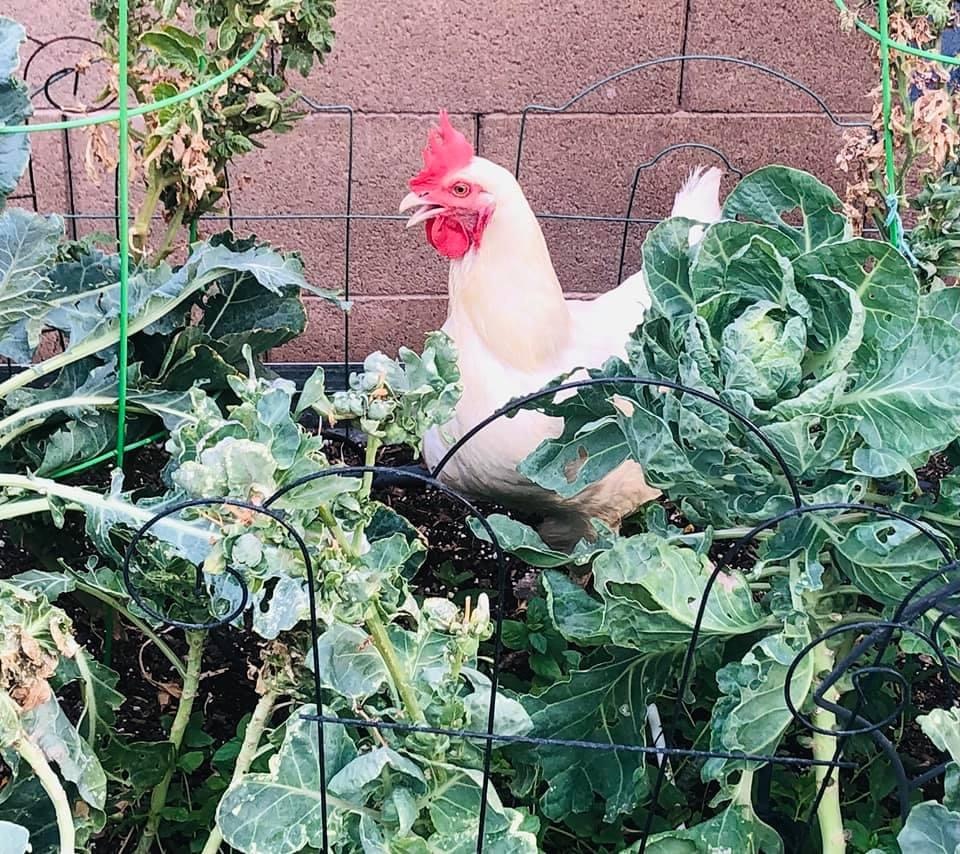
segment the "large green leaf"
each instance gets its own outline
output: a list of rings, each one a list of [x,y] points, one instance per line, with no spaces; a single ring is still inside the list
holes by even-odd
[[[367,634],[359,628],[334,622],[320,637],[316,645],[315,667],[322,684],[355,703],[360,702],[377,693],[389,680],[389,675],[383,659]]]
[[[90,355],[108,353],[118,340],[120,323],[120,291],[114,258],[93,252],[50,269],[49,276],[24,274],[25,261],[33,267],[49,258],[52,248],[33,236],[24,235],[0,218],[0,273],[7,272],[0,284],[0,353],[28,362],[39,342],[40,329],[45,326],[62,331],[69,341],[66,351],[29,368],[0,385],[0,396]],[[182,322],[183,313],[194,297],[215,286],[226,291],[239,279],[256,282],[269,293],[280,294],[292,289],[306,289],[340,304],[331,293],[314,288],[304,279],[298,258],[284,256],[265,246],[253,245],[237,251],[219,241],[197,245],[186,263],[175,271],[165,265],[135,271],[128,281],[128,335],[139,332],[168,333]],[[15,262],[4,265],[3,240],[16,247],[18,252],[8,252]],[[26,243],[33,247],[26,258],[22,257]],[[50,243],[52,226],[47,224],[46,242]],[[41,254],[38,246],[47,246]]]
[[[24,124],[32,111],[27,91],[22,82],[13,76],[19,65],[19,50],[26,38],[24,27],[10,19],[0,15],[0,126],[11,126]],[[2,211],[7,197],[15,190],[26,168],[30,153],[29,136],[25,133],[0,135],[0,211]]]
[[[693,221],[681,218],[671,218],[659,224],[647,235],[642,248],[644,276],[655,306],[660,313],[672,318],[696,312],[697,306],[690,280],[689,241],[690,229],[696,225]]]
[[[839,411],[862,417],[858,431],[871,447],[893,449],[908,458],[942,448],[960,434],[960,417],[955,390],[956,379],[960,374],[960,330],[937,318],[922,317],[912,334],[895,349],[883,350],[865,344],[858,353],[855,363],[859,369],[859,377],[852,387],[838,397],[837,406]]]
[[[93,360],[85,360],[65,368],[53,383],[46,387],[17,389],[6,397],[5,417],[0,418],[0,448],[5,448],[40,427],[46,428],[39,440],[31,437],[21,451],[29,460],[32,468],[40,475],[46,475],[72,463],[92,458],[113,444],[115,437],[115,417],[104,417],[104,412],[119,407],[118,378],[115,363],[91,366]],[[195,420],[189,393],[182,391],[142,388],[143,379],[136,365],[128,373],[127,411],[130,416],[145,414],[157,417],[168,430],[172,430],[185,420]]]
[[[894,519],[883,519],[860,523],[848,529],[834,552],[839,565],[854,584],[866,594],[886,604],[899,604],[921,579],[931,574],[944,560],[936,543],[929,537],[907,523]]]
[[[17,778],[3,787],[0,814],[7,821],[26,828],[29,832],[30,854],[60,854],[59,835],[54,807],[38,779],[33,775],[20,774]],[[0,852],[6,853],[0,841]]]
[[[842,456],[860,421],[855,416],[837,415],[822,417],[811,415],[801,415],[789,420],[777,422],[764,427],[763,432],[771,440],[783,457],[791,473],[797,478],[811,479],[829,471]]]
[[[723,211],[726,218],[742,217],[747,220],[772,225],[789,238],[795,244],[798,254],[808,252],[826,243],[836,242],[846,236],[849,228],[842,212],[842,203],[833,191],[810,174],[784,166],[772,165],[760,169],[743,178],[725,200]],[[802,221],[798,226],[784,219],[785,215],[798,210]]]
[[[853,289],[838,279],[818,274],[811,274],[801,280],[799,286],[810,310],[807,345],[809,349],[804,358],[804,370],[811,372],[817,379],[834,377],[847,368],[864,339],[866,312],[860,298]]]
[[[445,771],[454,778],[436,787],[430,797],[428,810],[435,832],[428,839],[432,851],[465,854],[476,851],[479,809],[482,790],[482,776],[481,772],[451,767]],[[483,831],[483,849],[506,854],[537,854],[537,822],[518,810],[507,808],[503,805],[495,789],[492,785],[488,790],[487,799],[488,810]]]
[[[0,854],[27,854],[33,850],[30,841],[30,831],[21,825],[0,819]]]
[[[802,648],[811,639],[805,622],[801,621],[800,625],[762,639],[745,654],[741,661],[728,664],[717,673],[717,681],[722,693],[714,708],[711,723],[711,749],[719,751],[766,755],[775,754],[783,734],[794,719],[784,700],[788,670]],[[795,709],[803,706],[813,686],[814,672],[813,656],[807,653],[794,671],[789,690]],[[710,759],[703,765],[702,776],[705,781],[714,780],[724,782],[732,770],[745,767],[744,763],[727,759]]]
[[[649,839],[645,850],[651,854],[719,854],[725,852],[740,854],[782,854],[784,847],[781,838],[772,828],[761,821],[749,806],[735,803],[715,817],[691,827],[655,834]],[[640,849],[638,844],[620,854],[627,854]]]
[[[54,697],[45,703],[25,713],[22,717],[22,725],[27,736],[44,754],[50,763],[55,763],[63,777],[75,784],[81,797],[89,804],[98,809],[103,809],[106,801],[106,776],[96,756],[71,723]]]
[[[938,317],[948,322],[955,327],[960,328],[960,288],[954,287],[950,287],[931,292],[923,296],[921,300],[920,309],[922,315]]]
[[[543,441],[518,467],[519,472],[541,486],[566,497],[575,495],[616,468],[629,457],[629,449],[617,422],[619,411],[615,404],[618,397],[635,393],[632,386],[609,383],[580,389],[577,394],[561,403],[543,400],[535,406],[546,414],[564,416],[564,429],[559,437]],[[600,371],[591,371],[591,376],[627,376],[628,369],[615,359]]]
[[[217,808],[217,822],[228,844],[245,854],[295,854],[308,846],[316,849],[322,846],[323,822],[320,798],[321,788],[357,757],[357,751],[342,725],[324,724],[324,751],[326,780],[320,780],[318,723],[302,719],[304,714],[316,714],[316,706],[301,706],[292,711],[280,750],[270,773],[249,773],[227,789]],[[331,827],[338,826],[332,814],[339,811],[362,811],[363,803],[346,801],[330,793],[328,799]]]
[[[527,525],[502,514],[491,514],[485,518],[492,530],[501,549],[506,553],[514,555],[529,565],[540,568],[553,568],[569,565],[586,565],[598,554],[610,546],[613,536],[609,530],[599,531],[597,539],[592,542],[581,540],[570,553],[556,550],[546,545],[534,529]],[[468,523],[473,534],[485,542],[492,542],[486,530],[475,517],[470,517]]]
[[[235,364],[240,363],[242,346],[247,345],[256,353],[264,353],[293,339],[304,331],[306,324],[306,312],[296,287],[286,287],[276,291],[265,291],[254,276],[239,276],[227,287],[220,288],[205,304],[200,328],[217,343],[217,350],[226,361]]]
[[[594,586],[600,598],[595,598],[559,572],[548,572],[543,576],[551,618],[560,632],[570,640],[591,645],[606,643],[650,653],[683,650],[688,644],[701,607],[706,586],[713,569],[708,560],[691,549],[671,544],[656,534],[640,534],[618,540],[610,550],[601,554],[593,564]],[[763,627],[769,620],[754,601],[748,583],[738,572],[722,572],[712,586],[700,625],[701,639],[749,634]]]
[[[774,227],[725,219],[709,227],[698,249],[695,261],[690,271],[690,280],[693,292],[701,312],[712,318],[715,312],[708,306],[711,301],[718,302],[717,298],[726,295],[728,299],[765,299],[787,306],[785,287],[793,284],[793,273],[787,260],[797,252],[792,241]]]
[[[956,854],[960,849],[960,812],[954,811],[939,803],[928,801],[914,806],[897,838],[901,851],[907,854],[918,852],[925,854]]]
[[[949,754],[954,762],[960,762],[960,710],[953,708],[951,709],[933,709],[929,713],[917,716],[917,721],[923,731],[939,749]]]
[[[44,217],[18,209],[9,209],[0,214],[0,354],[19,363],[28,364],[39,343],[48,309],[45,299],[52,289],[44,268],[52,261],[63,232],[62,221],[57,217]]]
[[[813,275],[825,275],[845,283],[857,293],[866,311],[865,337],[884,349],[894,349],[909,335],[916,323],[919,311],[920,289],[916,276],[906,259],[891,245],[879,241],[858,238],[838,243],[823,245],[793,261],[799,286],[802,290],[801,279]]]
[[[675,658],[664,656],[659,657],[610,648],[588,669],[574,671],[567,680],[558,682],[539,695],[521,698],[533,722],[532,736],[545,738],[583,740],[609,745],[616,744],[645,745],[646,704],[669,680]],[[596,795],[602,799],[606,821],[612,821],[620,814],[632,811],[647,791],[646,759],[642,753],[612,749],[597,750],[542,746],[529,748],[531,758],[547,788],[540,801],[544,814],[553,821],[591,810]]]
[[[363,803],[380,780],[381,775],[388,771],[393,775],[398,776],[402,785],[412,789],[417,795],[424,795],[428,788],[427,780],[420,768],[413,762],[388,747],[380,747],[359,754],[349,761],[330,778],[328,785],[328,791],[339,797],[351,800],[356,803]]]

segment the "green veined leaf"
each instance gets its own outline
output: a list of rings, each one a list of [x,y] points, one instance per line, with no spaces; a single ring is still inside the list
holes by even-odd
[[[858,524],[848,529],[834,552],[840,566],[853,583],[866,594],[886,604],[899,604],[919,580],[934,572],[944,561],[943,556],[934,541],[911,525],[896,519],[881,519]]]
[[[27,737],[39,747],[49,761],[56,764],[62,776],[76,785],[80,796],[91,806],[102,811],[106,801],[106,776],[96,756],[74,727],[61,708],[56,699],[52,697],[45,703],[23,714],[22,725]]]
[[[33,850],[30,841],[31,834],[27,828],[9,821],[0,820],[0,854],[27,854]]]
[[[647,235],[642,248],[644,275],[655,307],[667,317],[674,318],[696,312],[697,306],[690,280],[689,239],[690,229],[697,224],[693,221],[678,217],[669,219],[659,224]]]
[[[866,312],[857,292],[839,280],[828,276],[813,274],[799,280],[798,285],[810,309],[807,345],[809,349],[804,358],[804,371],[813,373],[816,378],[830,378],[847,368],[864,339],[864,331],[866,323]],[[780,405],[790,405],[786,401]]]
[[[711,724],[711,749],[724,752],[740,752],[764,755],[775,754],[783,734],[794,719],[784,700],[787,673],[797,655],[810,638],[806,623],[797,627],[763,639],[754,645],[739,662],[728,664],[717,673],[717,681],[722,693],[714,708]],[[801,708],[813,687],[814,669],[813,656],[807,653],[797,666],[789,688],[794,707]],[[741,761],[725,759],[709,759],[703,767],[701,775],[705,781],[716,780],[723,782],[733,770],[746,767]]]
[[[321,684],[355,703],[362,702],[382,689],[384,685],[389,683],[389,675],[383,659],[367,634],[359,628],[335,623],[322,634],[317,642],[315,659],[309,663],[315,665]]]
[[[53,259],[59,241],[63,234],[63,222],[57,217],[45,217],[17,209],[9,209],[0,214],[0,354],[22,364],[29,363],[39,343],[48,307],[44,298],[51,285],[43,270]]]
[[[940,750],[949,753],[954,762],[960,762],[960,710],[955,709],[935,709],[928,713],[917,717],[917,721],[923,731]]]
[[[857,238],[821,246],[793,261],[799,287],[803,278],[812,275],[825,275],[845,283],[857,293],[866,311],[865,337],[884,349],[894,349],[908,336],[915,326],[919,312],[920,290],[916,276],[906,259],[891,245],[879,241]]]
[[[318,849],[322,846],[323,819],[320,800],[321,787],[328,784],[334,776],[358,755],[343,726],[327,723],[323,726],[326,781],[320,781],[317,723],[302,719],[304,714],[316,714],[316,707],[308,705],[294,709],[287,724],[285,736],[271,773],[249,773],[227,789],[217,808],[217,822],[227,843],[244,854],[295,854],[307,846]],[[361,811],[363,803],[343,801],[331,794],[328,798],[331,825],[335,824],[332,814],[339,810]]]
[[[946,321],[956,328],[960,328],[960,287],[949,287],[923,295],[921,299],[920,310],[922,315],[937,317]]]
[[[781,263],[796,254],[794,242],[772,226],[728,220],[724,220],[713,224],[708,228],[700,245],[690,275],[691,287],[703,314],[705,305],[726,294],[737,301],[746,298],[771,300],[786,307],[787,302],[781,299],[786,275],[790,275],[792,285],[792,272]]]
[[[949,809],[945,806],[930,800],[913,807],[903,828],[897,836],[897,842],[903,852],[923,852],[923,854],[955,854],[960,848],[960,813]]]
[[[534,724],[531,735],[544,738],[583,740],[609,744],[645,745],[646,708],[649,701],[669,680],[676,660],[668,656],[655,656],[612,649],[590,668],[573,672],[567,680],[559,681],[541,694],[521,698]],[[602,799],[607,822],[634,809],[648,790],[645,758],[642,753],[614,750],[582,750],[542,746],[529,748],[529,761],[534,763],[547,787],[541,801],[544,814],[553,821],[592,810],[595,794]]]
[[[795,244],[799,254],[808,252],[822,245],[844,239],[850,227],[842,213],[842,203],[833,191],[810,174],[784,166],[772,165],[760,169],[743,178],[726,199],[723,210],[724,216],[733,219],[740,216],[748,220],[773,225]],[[799,209],[802,221],[799,227],[787,222],[783,216]]]
[[[863,417],[858,431],[871,447],[891,449],[908,458],[942,448],[960,434],[960,413],[956,406],[955,382],[960,373],[960,330],[937,318],[925,317],[919,320],[913,333],[894,350],[879,350],[865,344],[858,353],[855,362],[861,373],[853,387],[841,394],[836,403],[839,411]]]
[[[610,550],[600,555],[593,564],[594,585],[599,598],[594,597],[560,573],[548,572],[543,576],[551,617],[557,628],[568,640],[591,645],[610,643],[620,647],[650,652],[667,652],[685,649],[698,616],[707,582],[713,570],[707,558],[690,549],[671,544],[654,534],[639,534],[618,540]],[[701,622],[701,639],[751,633],[764,625],[768,619],[753,600],[749,586],[740,573],[722,572],[712,587]]]
[[[646,851],[650,854],[730,854],[783,854],[783,843],[778,833],[759,819],[751,807],[735,803],[713,818],[691,827],[655,834],[648,840]],[[623,854],[639,850],[638,846],[631,846]]]
[[[0,126],[22,125],[33,112],[27,91],[22,81],[12,78],[19,65],[19,49],[26,39],[24,28],[13,20],[0,15]],[[25,133],[0,135],[0,211],[2,211],[7,197],[15,190],[28,164],[30,152],[29,136]]]

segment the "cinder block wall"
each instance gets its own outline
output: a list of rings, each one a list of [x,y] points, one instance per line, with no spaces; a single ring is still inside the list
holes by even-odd
[[[407,0],[401,4],[338,0],[336,49],[323,67],[302,84],[302,92],[321,104],[348,104],[355,109],[352,211],[361,214],[395,213],[436,110],[446,107],[461,130],[479,139],[479,153],[511,167],[516,154],[520,112],[526,104],[560,105],[596,80],[642,60],[663,55],[723,54],[755,60],[797,78],[823,97],[835,113],[847,119],[867,112],[874,79],[866,38],[840,33],[832,0],[593,0]],[[521,182],[536,212],[623,216],[635,167],[675,142],[698,142],[720,147],[740,171],[778,161],[810,170],[839,187],[843,185],[833,163],[842,136],[808,96],[785,84],[741,67],[701,62],[667,64],[619,79],[584,98],[569,114],[532,117],[525,136]],[[343,115],[316,114],[233,169],[232,211],[238,231],[254,231],[281,246],[302,251],[312,282],[341,287],[344,277],[345,223],[328,219],[285,219],[277,223],[243,218],[260,214],[341,213],[346,209],[347,120]],[[417,230],[406,232],[401,222],[356,219],[350,237],[350,290],[355,303],[350,325],[350,358],[360,358],[373,349],[419,344],[425,332],[440,325],[445,315],[446,269]],[[82,166],[86,138],[82,132],[35,137],[35,174],[41,210],[76,212],[79,233],[111,229],[112,185],[91,183]],[[616,285],[622,225],[603,221],[549,220],[543,224],[560,279],[570,293],[595,293]],[[3,0],[3,12],[23,22],[34,38],[92,34],[84,0]],[[683,152],[642,173],[633,216],[663,217],[685,172],[697,161],[714,162],[711,154]],[[343,321],[336,313],[308,297],[311,322],[307,334],[275,354],[279,360],[312,361],[342,359]],[[29,70],[29,84],[39,85],[51,71],[73,63],[88,47],[65,41],[43,52]],[[636,270],[644,228],[633,226],[628,243],[626,273]],[[66,190],[68,173],[75,188],[72,199]]]

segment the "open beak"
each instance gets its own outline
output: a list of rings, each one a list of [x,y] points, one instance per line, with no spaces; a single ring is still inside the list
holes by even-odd
[[[425,197],[413,192],[409,192],[404,198],[399,207],[400,214],[412,208],[417,208],[406,223],[406,229],[440,215],[447,210],[446,206],[433,204]]]

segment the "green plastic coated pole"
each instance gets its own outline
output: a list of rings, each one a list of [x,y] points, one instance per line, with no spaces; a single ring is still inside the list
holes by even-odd
[[[879,13],[880,35],[879,45],[881,70],[882,108],[884,151],[885,155],[885,180],[888,210],[890,211],[888,240],[893,246],[899,248],[902,243],[902,223],[896,212],[899,201],[896,183],[896,173],[892,119],[892,82],[891,78],[888,0],[879,0]]]
[[[119,22],[118,88],[119,124],[118,179],[119,289],[118,405],[117,422],[116,466],[122,469],[126,440],[126,416],[128,381],[128,304],[130,251],[129,240],[129,162],[128,45],[128,0],[119,0],[118,6]]]
[[[843,0],[835,0],[835,5],[844,15],[853,17],[856,27],[877,41],[883,43],[885,34],[887,44],[889,48],[925,59],[950,65],[960,66],[960,56],[950,56],[926,50],[901,42],[889,39],[889,33],[881,18],[881,31],[876,30],[855,16]]]

